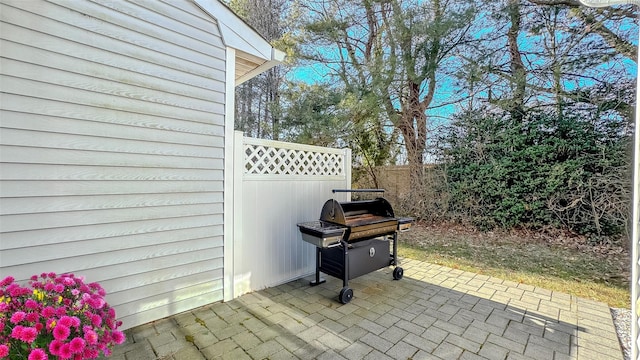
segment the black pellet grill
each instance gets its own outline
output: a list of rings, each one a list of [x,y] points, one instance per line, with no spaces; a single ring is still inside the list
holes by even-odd
[[[348,281],[365,274],[389,266],[395,266],[392,277],[397,280],[403,278],[403,269],[398,266],[397,255],[397,233],[401,231],[409,231],[413,218],[396,218],[389,202],[381,196],[372,200],[366,200],[346,202],[339,202],[333,199],[326,201],[322,209],[320,219],[316,221],[297,224],[302,235],[303,240],[316,246],[316,263],[315,280],[311,281],[312,286],[318,285],[326,281],[320,277],[320,272],[343,280],[343,287],[339,295],[340,302],[344,304],[350,302],[353,296],[353,290],[348,287]],[[333,193],[342,192],[369,192],[384,193],[383,189],[360,189],[358,190],[333,190]]]

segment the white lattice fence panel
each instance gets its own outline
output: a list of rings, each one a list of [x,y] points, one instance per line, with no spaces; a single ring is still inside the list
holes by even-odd
[[[241,132],[236,132],[234,142],[234,192],[233,215],[234,236],[230,269],[233,273],[233,297],[291,281],[312,274],[315,269],[315,246],[302,241],[297,223],[318,219],[318,212],[329,197],[341,201],[348,201],[348,193],[333,194],[331,189],[349,189],[351,182],[351,149],[337,149],[243,137]]]
[[[269,145],[251,144],[245,143],[244,147],[245,163],[245,174],[266,175],[299,175],[322,176],[342,176],[345,174],[344,153],[339,153],[320,152],[312,150],[267,146]]]

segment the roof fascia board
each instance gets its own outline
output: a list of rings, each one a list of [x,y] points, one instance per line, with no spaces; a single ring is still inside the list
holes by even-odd
[[[272,60],[272,46],[252,28],[248,25],[229,8],[224,4],[218,0],[193,0],[197,6],[198,6],[210,16],[217,20],[221,33],[225,45],[237,49],[266,60]]]
[[[248,72],[242,76],[235,80],[236,86],[237,86],[247,81],[268,70],[280,64],[284,61],[285,57],[285,53],[277,49],[273,48],[271,59],[265,62],[256,68]]]

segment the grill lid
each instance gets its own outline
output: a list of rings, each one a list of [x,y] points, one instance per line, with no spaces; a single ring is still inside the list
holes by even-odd
[[[347,202],[339,202],[333,199],[327,200],[324,205],[321,212],[320,220],[342,225],[353,227],[368,225],[389,221],[390,218],[394,218],[394,212],[389,202],[383,198],[378,198],[370,200]]]
[[[297,224],[304,240],[320,247],[327,247],[343,240],[349,243],[391,234],[400,231],[407,231],[411,226],[412,218],[395,218],[391,204],[383,198],[377,198],[373,200],[346,202],[339,202],[333,199],[326,201],[322,209],[319,221]],[[333,190],[334,193],[339,192],[385,192],[380,189],[364,189],[360,190]]]

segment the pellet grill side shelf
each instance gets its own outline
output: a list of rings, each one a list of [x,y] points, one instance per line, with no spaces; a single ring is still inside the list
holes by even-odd
[[[364,274],[390,266],[395,266],[392,277],[397,280],[403,278],[403,269],[398,266],[397,253],[397,232],[410,230],[413,218],[395,218],[390,204],[384,198],[378,198],[374,200],[348,202],[340,203],[332,199],[327,201],[323,207],[319,221],[301,223],[297,224],[302,235],[303,240],[316,246],[316,265],[315,278],[309,285],[314,286],[326,282],[320,276],[320,272],[343,280],[343,287],[339,295],[340,302],[344,304],[350,302],[353,296],[353,291],[348,285],[348,281]],[[385,192],[380,189],[367,189],[365,190],[356,190],[353,192]],[[345,192],[354,190],[335,190],[332,192]]]

